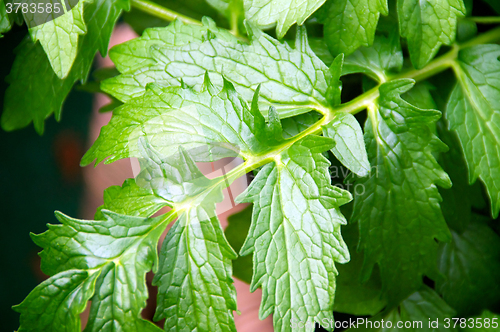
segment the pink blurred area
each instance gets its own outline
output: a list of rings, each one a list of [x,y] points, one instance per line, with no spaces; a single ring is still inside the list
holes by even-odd
[[[118,161],[108,165],[100,164],[95,167],[89,166],[84,169],[85,192],[82,208],[82,214],[85,219],[92,219],[98,206],[103,205],[103,191],[113,185],[121,185],[125,179],[134,177],[130,159]],[[237,296],[238,310],[242,313],[239,315],[235,313],[235,321],[238,332],[258,331],[263,332],[273,331],[272,324],[272,316],[267,317],[264,321],[259,320],[258,313],[262,293],[260,289],[251,294],[249,290],[249,285],[235,278]],[[101,127],[107,124],[111,117],[111,112],[103,113],[97,112],[100,108],[110,102],[108,96],[97,94],[94,101],[93,112],[90,128],[88,147],[95,141],[99,134]],[[111,38],[110,47],[138,36],[127,24],[120,24],[116,28]],[[225,200],[218,209],[222,208],[224,212],[218,215],[224,228],[227,224],[227,217],[243,209],[245,205],[241,204],[233,207],[227,205],[232,203],[229,199],[229,195],[225,195]],[[246,186],[246,178],[232,184],[230,188],[233,197],[244,190]],[[155,303],[148,303],[147,307],[142,315],[149,320],[153,316]],[[206,163],[199,168],[206,174],[218,169],[218,165]],[[110,67],[114,65],[108,57],[103,58],[99,56],[98,67]],[[153,300],[156,289],[151,286],[150,291]],[[85,316],[86,312],[81,321],[85,322]],[[149,281],[152,275],[147,275]]]

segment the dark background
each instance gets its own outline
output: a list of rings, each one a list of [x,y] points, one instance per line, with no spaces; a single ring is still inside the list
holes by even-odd
[[[46,278],[39,268],[40,261],[37,254],[41,249],[32,242],[29,233],[40,233],[46,231],[46,223],[58,223],[53,214],[55,210],[59,210],[71,216],[78,217],[83,187],[81,169],[78,162],[85,151],[88,127],[92,108],[92,95],[84,92],[73,91],[65,103],[61,122],[57,123],[53,116],[47,119],[45,133],[40,137],[31,125],[21,130],[6,132],[0,129],[0,271],[0,331],[13,331],[18,328],[19,315],[11,309],[12,305],[20,303],[36,285]],[[3,98],[8,85],[5,81],[15,57],[13,50],[27,34],[26,27],[15,27],[0,40],[0,104],[3,110]]]

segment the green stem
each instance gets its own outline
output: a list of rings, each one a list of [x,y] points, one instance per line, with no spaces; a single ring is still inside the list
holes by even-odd
[[[500,41],[500,27],[498,27],[480,35],[468,41],[461,44],[455,44],[450,51],[432,61],[422,69],[412,69],[393,76],[388,77],[388,81],[397,79],[408,78],[412,79],[418,82],[422,81],[444,71],[451,67],[458,56],[460,50],[477,45],[492,43]],[[355,114],[365,109],[379,97],[379,85],[354,99],[330,110],[331,113],[344,112]]]
[[[470,17],[466,19],[479,24],[500,24],[500,17],[498,16],[493,16],[489,17],[483,16],[485,17]]]
[[[187,24],[201,25],[203,24],[199,21],[191,18],[187,16],[181,14],[159,5],[151,1],[145,0],[131,0],[131,5],[135,8],[156,17],[163,19],[167,21],[173,21],[177,19]]]
[[[473,46],[484,44],[495,43],[499,41],[500,39],[500,27],[496,28],[488,31],[460,45],[460,49],[462,49]]]

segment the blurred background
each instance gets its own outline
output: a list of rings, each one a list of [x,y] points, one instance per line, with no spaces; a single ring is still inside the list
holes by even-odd
[[[72,216],[81,216],[81,203],[83,195],[83,179],[82,170],[79,166],[79,160],[85,151],[92,108],[92,94],[74,90],[64,104],[65,111],[62,117],[62,121],[58,124],[52,116],[46,122],[46,129],[43,136],[39,136],[31,125],[21,130],[10,132],[0,131],[0,204],[1,212],[0,251],[0,331],[13,331],[18,328],[19,315],[10,309],[12,305],[20,303],[33,288],[45,277],[39,267],[40,260],[37,254],[40,249],[32,241],[28,233],[40,233],[46,231],[46,224],[56,222],[53,211],[58,210]],[[27,34],[26,27],[16,27],[1,39],[0,66],[0,105],[3,105],[3,98],[8,85],[5,81],[15,57],[12,51]]]

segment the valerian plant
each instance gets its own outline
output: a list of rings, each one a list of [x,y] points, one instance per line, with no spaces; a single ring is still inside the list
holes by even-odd
[[[139,175],[107,190],[94,220],[78,220],[56,211],[58,221],[44,233],[31,237],[41,248],[41,269],[50,276],[13,309],[20,314],[20,331],[80,331],[80,314],[90,305],[85,331],[161,331],[157,325],[140,317],[149,294],[144,275],[152,269],[158,290],[155,320],[165,319],[165,331],[236,331],[233,315],[237,308],[233,275],[251,284],[251,290],[262,289],[261,319],[272,314],[275,331],[313,331],[316,323],[329,330],[343,325],[334,323],[333,311],[371,318],[359,329],[399,330],[401,321],[416,330],[498,330],[500,295],[500,239],[496,220],[500,209],[500,46],[494,44],[500,41],[500,17],[475,15],[500,10],[496,0],[205,0],[170,1],[124,0],[47,1],[41,2],[0,0],[0,33],[7,33],[13,24],[27,22],[30,33],[16,50],[17,57],[10,72],[1,123],[4,130],[15,130],[31,124],[42,135],[46,118],[53,114],[60,121],[63,102],[77,81],[85,84],[96,52],[105,55],[113,28],[121,14],[142,36],[113,47],[108,53],[118,72],[102,81],[98,90],[114,98],[111,120],[82,159],[82,166],[134,157],[141,162]],[[230,218],[225,232],[217,218],[216,205],[223,200],[223,191],[232,181],[249,173],[254,175],[248,188],[235,200],[252,206]],[[222,177],[207,179],[199,170],[195,162],[212,162],[227,157],[239,157],[244,161]],[[64,9],[63,15],[46,14],[46,21],[35,26],[29,22],[29,10],[47,5]],[[346,168],[350,174],[334,175],[332,169]],[[170,228],[157,252],[160,238],[170,224]]]

